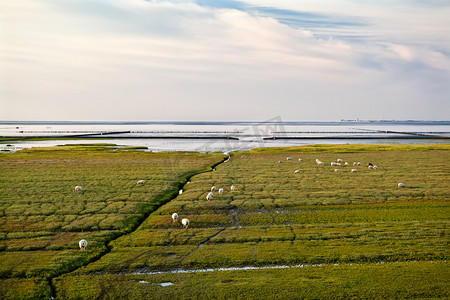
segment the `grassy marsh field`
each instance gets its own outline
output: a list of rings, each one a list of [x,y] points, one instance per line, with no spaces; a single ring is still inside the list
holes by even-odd
[[[450,194],[449,171],[450,145],[437,145],[321,145],[286,148],[270,148],[232,153],[228,161],[220,163],[227,157],[221,154],[149,153],[137,149],[115,150],[107,145],[83,145],[21,151],[14,154],[0,154],[0,250],[0,293],[6,298],[48,298],[52,295],[62,299],[152,298],[175,295],[179,298],[352,298],[450,298],[449,238]],[[235,270],[189,273],[173,273],[177,270],[201,270],[211,268],[281,266],[303,265],[296,268]],[[170,215],[175,212],[191,221],[189,229],[182,229],[180,222],[173,223]],[[221,196],[217,191],[210,202],[205,199],[212,185],[225,190]],[[87,251],[78,251],[77,241],[82,238],[89,240]],[[339,158],[350,165],[330,166]],[[84,186],[81,193],[73,192],[74,185]],[[368,162],[378,165],[378,169],[367,169]],[[144,186],[135,185],[140,178],[147,180]],[[322,167],[315,162],[316,157],[325,163]],[[405,188],[398,188],[399,181],[405,183]],[[160,286],[162,282],[174,283],[169,286]],[[361,166],[353,166],[353,162],[361,162]]]
[[[178,194],[178,189],[193,174],[209,170],[211,166],[225,158],[221,153],[212,155],[193,153],[153,153],[133,151],[115,150],[108,145],[72,146],[49,148],[38,148],[0,155],[0,180],[1,184],[0,217],[0,277],[3,278],[0,289],[0,294],[7,295],[13,290],[12,298],[16,298],[15,285],[21,286],[20,290],[35,289],[39,296],[44,295],[50,297],[50,288],[47,281],[56,276],[76,269],[97,259],[109,251],[108,242],[132,231],[155,209]],[[89,241],[88,251],[79,251],[78,242],[81,238]],[[81,192],[74,192],[75,185],[83,186]],[[141,179],[146,180],[146,184],[141,186],[136,184]],[[31,299],[36,296],[31,292]]]

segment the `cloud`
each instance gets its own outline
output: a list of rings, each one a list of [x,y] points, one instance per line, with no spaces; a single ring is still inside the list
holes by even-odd
[[[8,76],[0,75],[0,119],[35,119],[180,120],[197,119],[206,120],[266,119],[275,114],[291,120],[321,120],[357,117],[366,118],[420,118],[443,119],[449,105],[445,99],[450,91],[447,83],[450,79],[449,46],[443,37],[450,27],[445,17],[449,7],[438,1],[432,3],[440,6],[438,11],[420,3],[412,6],[401,2],[394,7],[387,2],[369,1],[323,1],[319,6],[316,1],[216,1],[142,1],[138,0],[48,1],[17,0],[0,3],[0,28],[7,28],[0,31],[0,67]]]

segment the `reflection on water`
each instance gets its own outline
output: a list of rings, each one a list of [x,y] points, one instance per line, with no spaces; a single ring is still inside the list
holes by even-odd
[[[447,144],[450,140],[434,139],[350,139],[324,139],[302,140],[271,140],[262,142],[240,141],[232,143],[225,141],[212,139],[208,140],[172,139],[105,139],[91,139],[87,140],[59,140],[37,141],[24,141],[14,142],[14,147],[18,149],[37,147],[48,147],[69,144],[83,144],[102,143],[115,144],[120,147],[137,146],[143,146],[149,149],[144,151],[162,152],[163,151],[183,151],[206,152],[221,152],[226,153],[239,150],[247,150],[262,147],[280,147],[297,146],[319,144],[413,144]]]
[[[229,152],[235,150],[246,150],[261,147],[273,147],[296,146],[316,144],[342,144],[349,143],[372,144],[425,144],[446,143],[450,140],[441,137],[450,137],[450,122],[419,122],[415,121],[395,122],[284,122],[278,117],[265,122],[133,122],[129,123],[75,122],[0,122],[0,136],[7,137],[64,137],[69,139],[60,140],[32,141],[8,141],[9,147],[22,148],[52,146],[67,144],[94,143],[109,143],[121,146],[142,146],[147,147],[149,151],[186,151],[209,152]],[[0,146],[6,151],[6,142]],[[433,136],[441,138],[435,140]]]

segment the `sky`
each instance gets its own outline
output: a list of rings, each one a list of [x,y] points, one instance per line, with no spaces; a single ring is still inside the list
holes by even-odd
[[[450,1],[444,0],[228,0],[168,0],[164,1],[126,0],[15,0],[0,2],[0,120],[71,121],[235,121],[239,120],[258,121],[279,117],[286,121],[336,121],[342,119],[450,120]]]

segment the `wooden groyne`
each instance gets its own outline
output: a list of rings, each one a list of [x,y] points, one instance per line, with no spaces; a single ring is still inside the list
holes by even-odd
[[[69,137],[67,138],[74,137],[80,138],[87,137],[93,137],[107,135],[122,134],[126,134],[131,132],[129,131],[115,131],[113,132],[105,132],[91,133],[72,135],[68,135],[58,136],[56,137],[64,138]]]
[[[396,134],[411,135],[417,137],[429,138],[442,139],[450,139],[450,136],[446,136],[430,134],[427,134],[415,132],[406,132],[398,131],[384,130],[386,131],[381,130],[363,129],[358,129],[362,131],[377,133],[381,133]]]

